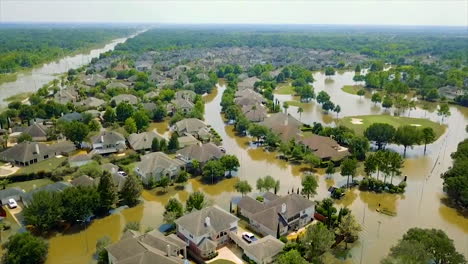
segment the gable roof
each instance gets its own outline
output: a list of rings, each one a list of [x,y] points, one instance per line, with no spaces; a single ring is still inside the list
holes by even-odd
[[[238,221],[239,219],[216,205],[214,206],[206,207],[200,210],[196,210],[179,218],[175,222],[177,225],[182,227],[193,235],[197,236],[214,233],[218,233],[221,231],[229,229],[232,222]],[[207,217],[209,220],[209,225],[206,224]]]
[[[39,138],[46,137],[47,135],[47,129],[48,127],[40,123],[33,123],[24,130],[23,133],[29,134],[32,138]]]
[[[74,179],[70,182],[72,185],[76,187],[81,186],[83,187],[94,186],[96,183],[95,179],[91,178],[92,177],[85,175],[83,175]]]
[[[81,113],[75,112],[71,112],[73,113],[69,113],[65,114],[58,119],[64,121],[68,122],[75,121],[79,121],[83,120]]]
[[[196,160],[203,163],[213,159],[217,159],[221,158],[224,154],[216,145],[210,142],[209,143],[201,144],[194,144],[177,151],[176,153],[188,158],[192,160]]]
[[[281,252],[284,246],[284,243],[270,235],[267,236],[262,238],[255,242],[248,245],[245,249],[248,252],[252,255],[259,261],[261,261],[269,259],[275,256]]]
[[[301,143],[307,146],[312,150],[313,150],[315,155],[322,159],[326,159],[339,160],[345,157],[350,155],[349,151],[345,148],[340,146],[335,140],[329,137],[321,136],[313,134],[312,135],[305,137],[300,140]]]
[[[107,145],[108,144],[114,144],[119,141],[125,141],[125,139],[120,133],[113,131],[103,131],[98,134],[92,137],[91,138],[91,142],[94,144],[99,144],[99,143]]]
[[[104,100],[94,97],[87,97],[85,100],[78,102],[75,104],[90,108],[96,108],[105,104],[106,103]]]
[[[195,118],[187,118],[182,120],[175,123],[175,128],[178,133],[189,132],[187,133],[191,133],[198,132],[200,129],[208,127],[207,126],[202,120]]]
[[[1,158],[6,161],[11,161],[28,162],[35,159],[41,159],[47,155],[52,156],[50,155],[55,155],[54,151],[47,145],[43,143],[25,141],[18,144],[0,153]]]
[[[177,99],[188,100],[192,102],[195,98],[196,97],[196,93],[194,91],[190,90],[180,90],[175,93],[175,98]]]
[[[156,138],[159,140],[163,139],[163,137],[153,131],[149,131],[151,132],[136,133],[130,134],[128,138],[128,141],[133,150],[140,150],[149,149],[151,148],[153,139]]]
[[[145,174],[151,173],[158,174],[163,172],[166,170],[172,170],[176,168],[180,168],[180,167],[185,165],[185,163],[177,159],[173,159],[168,156],[162,152],[154,152],[141,156],[141,161],[137,164],[135,169],[140,173]]]
[[[252,105],[242,106],[242,111],[245,117],[249,120],[253,122],[262,122],[267,116],[267,111],[263,105],[259,104],[256,104]]]
[[[254,76],[254,77],[247,78],[238,83],[238,89],[241,90],[250,88],[250,89],[254,88],[255,83],[262,80],[260,80],[260,79]]]
[[[8,188],[1,190],[0,191],[0,200],[2,200],[13,196],[17,196],[24,197],[22,196],[26,193],[23,190],[17,187],[10,187],[12,188]]]
[[[111,101],[115,101],[115,102],[117,105],[121,103],[122,102],[126,102],[130,104],[136,104],[138,103],[138,99],[136,96],[129,94],[122,94],[115,96],[111,98]]]
[[[128,86],[120,82],[117,82],[113,81],[107,85],[106,88],[107,89],[115,89],[113,88],[119,89],[119,88],[123,89],[127,89],[128,87]]]

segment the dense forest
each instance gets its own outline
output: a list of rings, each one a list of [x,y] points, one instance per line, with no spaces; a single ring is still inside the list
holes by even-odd
[[[228,30],[216,29],[190,29],[164,28],[150,30],[136,38],[130,40],[124,45],[119,45],[118,50],[123,51],[127,50],[138,52],[152,50],[177,49],[207,47],[255,46],[266,47],[288,46],[302,48],[310,48],[328,50],[332,49],[347,52],[359,53],[374,58],[383,59],[389,62],[396,63],[404,57],[416,55],[428,55],[439,56],[445,59],[454,59],[465,65],[468,60],[467,36],[462,32],[457,31],[441,34],[434,34],[430,31],[412,32],[382,29],[382,32],[372,31],[358,31],[351,33],[345,30],[325,31],[321,30],[313,31],[274,31],[260,30],[256,31],[237,29]]]
[[[12,27],[4,26],[0,28],[0,74],[5,73],[11,73],[19,70],[23,68],[29,68],[61,57],[83,49],[87,49],[115,38],[124,36],[130,33],[132,29],[126,28],[120,28],[76,27],[71,28],[59,27]]]

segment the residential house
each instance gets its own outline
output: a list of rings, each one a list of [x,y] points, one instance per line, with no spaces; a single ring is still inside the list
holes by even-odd
[[[147,112],[151,114],[156,110],[157,106],[155,103],[151,102],[147,103],[142,103],[142,108]]]
[[[215,206],[206,207],[200,210],[196,210],[179,218],[175,222],[178,236],[184,241],[187,241],[189,245],[189,250],[202,258],[206,259],[215,255],[216,250],[230,242],[229,234],[232,232],[237,234],[238,222],[239,219],[228,212],[215,205]]]
[[[105,105],[107,103],[103,100],[98,98],[92,97],[88,97],[84,100],[76,103],[77,106],[81,106],[86,108],[95,109],[99,108]]]
[[[138,99],[136,96],[129,94],[122,94],[115,96],[111,98],[111,101],[114,101],[116,104],[117,105],[123,102],[126,102],[132,105],[133,105],[137,104],[139,100]]]
[[[71,112],[73,113],[68,113],[61,116],[58,120],[66,122],[79,121],[83,121],[83,117],[82,117],[81,113],[75,112]]]
[[[24,129],[22,133],[27,134],[31,136],[33,141],[47,141],[47,131],[49,127],[44,125],[40,123],[33,123],[28,127],[25,129]]]
[[[181,112],[185,114],[188,113],[190,113],[194,108],[195,107],[193,103],[187,99],[173,99],[170,104],[167,105],[167,113],[169,114],[173,114],[177,111],[176,110]]]
[[[124,90],[128,89],[128,86],[121,82],[113,81],[111,82],[107,85],[106,84],[106,89],[124,89]]]
[[[255,83],[261,81],[260,79],[254,76],[254,77],[247,78],[238,83],[238,90],[250,89],[254,89],[254,87]]]
[[[248,196],[242,197],[237,206],[239,214],[248,219],[250,227],[257,232],[266,235],[277,237],[284,235],[303,227],[312,221],[315,210],[315,203],[298,194],[291,194],[284,196],[278,196],[270,193],[264,197],[264,201],[260,202]]]
[[[299,141],[303,144],[306,145],[309,149],[313,151],[315,155],[323,161],[327,161],[329,160],[333,161],[337,161],[341,160],[350,155],[350,153],[347,148],[341,146],[333,139],[329,137],[321,136],[313,134],[303,138]]]
[[[179,147],[182,148],[200,143],[195,137],[190,134],[187,133],[182,136],[179,136],[178,139]]]
[[[0,153],[0,158],[4,161],[10,162],[13,164],[20,166],[27,166],[47,159],[55,156],[56,154],[54,150],[50,146],[43,143],[24,141]]]
[[[95,86],[100,82],[102,82],[106,80],[104,77],[98,74],[93,74],[91,75],[86,75],[83,80],[86,85],[94,87]]]
[[[70,102],[73,103],[75,103],[78,99],[79,96],[77,91],[76,90],[71,88],[66,88],[68,89],[62,89],[55,93],[54,98],[55,101],[62,104],[66,104]]]
[[[247,105],[242,107],[242,112],[247,119],[252,122],[260,122],[264,121],[267,116],[267,111],[265,107],[263,105],[259,104],[255,104],[253,105]]]
[[[145,94],[144,97],[146,99],[152,99],[158,96],[159,95],[159,91],[158,90],[156,91],[151,91]]]
[[[119,191],[123,188],[123,186],[126,180],[126,177],[119,173],[119,168],[117,165],[110,163],[106,163],[101,165],[101,168],[105,171],[110,173],[114,184],[117,188],[118,192]]]
[[[193,102],[195,100],[196,94],[194,91],[190,90],[180,90],[175,93],[175,99],[178,99],[187,100],[191,102]]]
[[[147,151],[151,150],[153,139],[156,138],[160,141],[164,138],[158,134],[154,131],[149,131],[151,132],[136,133],[130,134],[128,138],[128,140],[130,147],[136,151]]]
[[[281,253],[283,249],[285,244],[271,235],[268,235],[250,244],[243,249],[246,256],[253,261],[258,264],[264,264],[273,263],[276,256]]]
[[[280,138],[284,141],[288,141],[292,139],[297,140],[301,138],[302,133],[300,129],[302,123],[290,115],[283,113],[275,113],[263,120],[260,124],[270,129],[274,132],[279,135]]]
[[[147,71],[151,69],[153,65],[153,62],[151,61],[137,61],[135,64],[135,68],[139,71]]]
[[[17,187],[11,187],[13,188],[8,188],[1,190],[0,191],[0,197],[1,205],[7,205],[10,198],[11,199],[15,199],[13,200],[18,201],[22,200],[22,199],[25,194],[25,192],[21,189]]]
[[[211,143],[197,144],[187,146],[177,151],[177,157],[187,163],[196,160],[203,164],[210,160],[218,159],[222,157],[224,154],[219,147],[214,144],[210,142]]]
[[[40,187],[33,190],[29,192],[25,193],[22,200],[24,205],[27,206],[32,202],[34,194],[38,192],[44,191],[51,192],[61,192],[66,189],[72,186],[69,182],[60,181],[62,182],[57,182]]]
[[[106,247],[108,255],[108,260],[109,264],[148,264],[152,263],[163,264],[181,264],[188,263],[186,250],[188,244],[173,234],[166,236],[155,230],[142,234],[136,231],[129,230],[124,233],[122,237],[118,242]]]
[[[120,133],[112,131],[103,131],[98,134],[92,137],[91,136],[91,141],[93,150],[92,153],[95,154],[104,154],[115,153],[127,149],[125,139]]]
[[[97,185],[97,181],[91,177],[86,175],[82,175],[74,179],[69,183],[75,187],[90,187],[95,186]]]
[[[173,129],[179,134],[177,135],[183,135],[187,133],[203,141],[207,141],[210,139],[211,135],[207,125],[202,121],[196,118],[188,118],[180,121],[176,123],[175,124]]]
[[[266,103],[266,101],[262,95],[256,92],[252,89],[248,88],[249,89],[240,90],[235,93],[235,100],[234,98],[235,103],[241,106],[264,104]]]
[[[145,155],[141,157],[141,161],[136,165],[135,170],[137,174],[141,179],[143,183],[147,184],[151,179],[158,181],[163,177],[167,177],[172,180],[179,174],[182,169],[184,171],[185,163],[180,160],[171,158],[162,152],[154,152]]]
[[[70,156],[68,160],[70,167],[79,167],[87,164],[91,162],[92,162],[92,155],[90,154],[80,154],[78,155]]]

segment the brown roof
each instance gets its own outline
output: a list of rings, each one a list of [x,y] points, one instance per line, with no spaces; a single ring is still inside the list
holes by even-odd
[[[211,143],[200,144],[196,144],[190,145],[176,152],[179,154],[183,156],[192,160],[196,160],[203,163],[213,159],[217,159],[221,158],[224,154],[216,145],[210,142]]]
[[[313,150],[315,155],[322,159],[338,160],[342,159],[350,154],[348,150],[340,146],[336,141],[329,137],[321,136],[313,134],[309,136],[301,139],[301,143],[307,146],[312,150]]]
[[[238,221],[238,218],[226,211],[215,205],[198,210],[192,211],[192,212],[181,217],[174,222],[178,225],[182,227],[193,235],[197,236],[214,233],[218,233],[225,230],[229,229],[232,222]],[[206,224],[206,219],[209,218],[209,225]]]
[[[95,181],[94,179],[89,176],[85,175],[83,175],[74,179],[70,182],[73,186],[78,187],[76,186],[81,186],[85,187],[94,186],[96,182]]]

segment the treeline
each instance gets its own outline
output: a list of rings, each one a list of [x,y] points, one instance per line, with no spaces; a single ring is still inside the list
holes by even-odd
[[[155,29],[147,31],[136,38],[130,39],[124,44],[118,45],[117,50],[122,51],[140,52],[154,50],[164,50],[194,48],[243,46],[256,47],[272,47],[287,46],[299,48],[311,48],[327,50],[335,50],[358,53],[375,58],[382,58],[394,63],[408,56],[424,54],[438,55],[446,59],[460,59],[465,62],[467,61],[468,48],[466,44],[466,38],[453,34],[431,34],[430,32],[409,34],[394,32],[356,32],[350,35],[349,32],[325,31],[310,32],[306,31],[300,32],[284,31],[249,31],[238,29],[232,29],[232,31],[225,31],[213,29],[172,29]]]
[[[466,139],[459,144],[456,152],[452,153],[452,157],[454,161],[453,166],[446,172],[441,176],[444,180],[444,190],[452,202],[464,209],[468,208],[468,139]]]
[[[24,68],[28,68],[59,58],[82,49],[87,49],[95,45],[100,44],[115,38],[124,36],[130,33],[133,29],[125,28],[53,28],[31,27],[2,27],[0,30],[0,74],[14,72]]]

